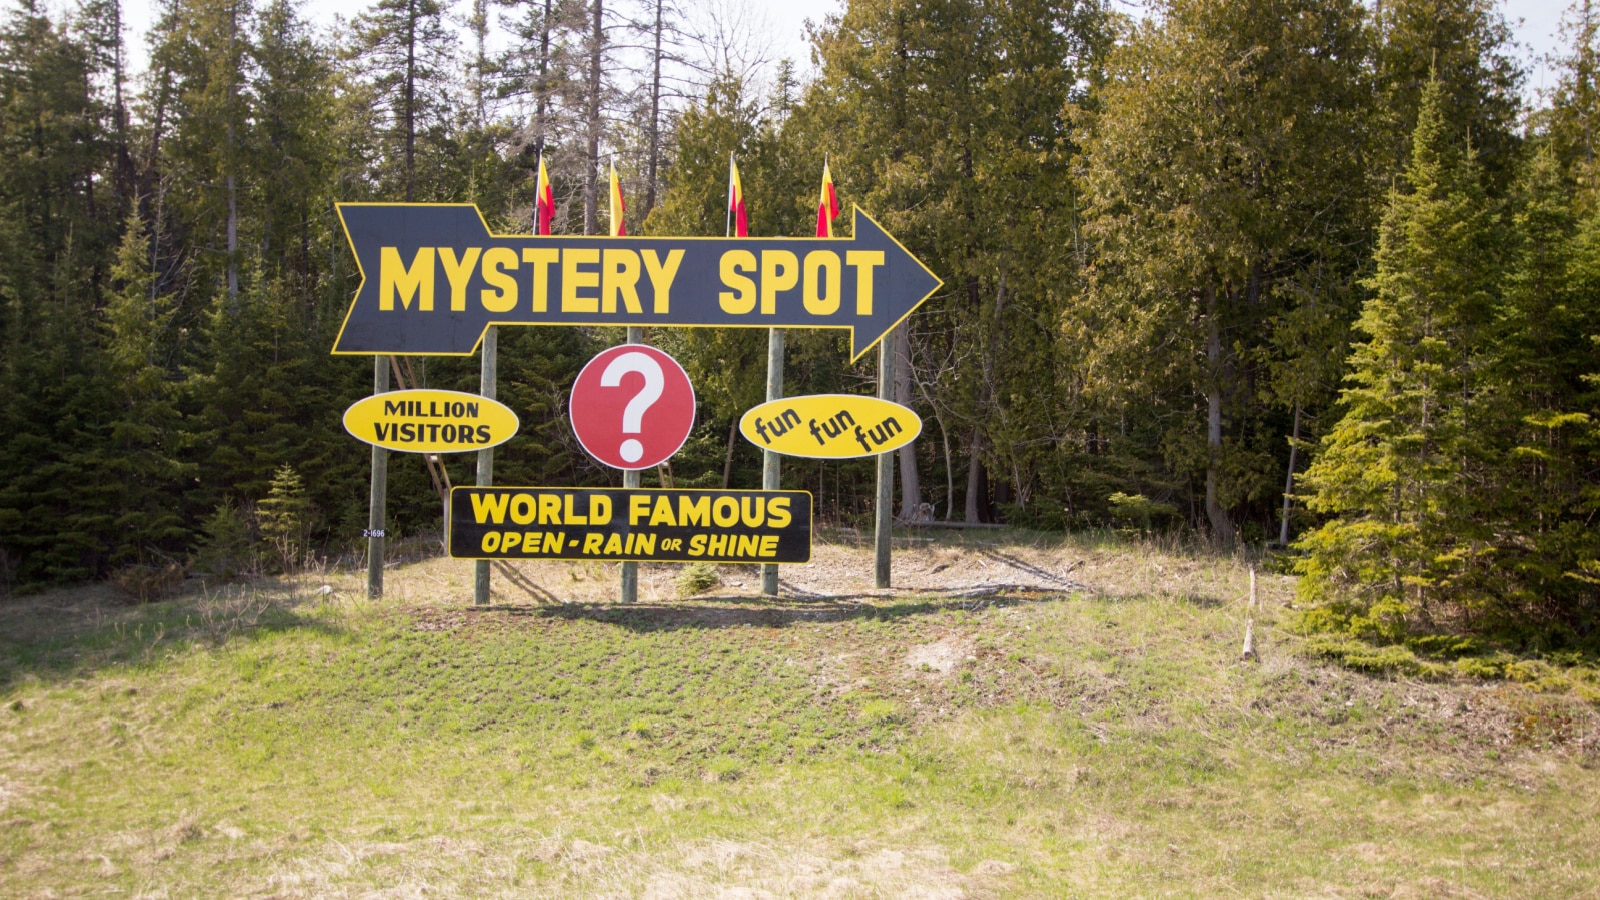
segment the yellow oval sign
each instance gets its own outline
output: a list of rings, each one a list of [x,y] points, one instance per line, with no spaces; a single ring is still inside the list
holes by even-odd
[[[474,394],[447,390],[417,389],[388,392],[364,398],[347,409],[342,420],[346,430],[361,441],[388,449],[405,452],[430,453],[476,451],[500,444],[515,436],[521,424],[514,411],[499,402]]]
[[[740,420],[740,430],[744,437],[758,447],[791,456],[814,458],[851,458],[882,454],[908,444],[920,434],[923,425],[915,412],[904,406],[870,396],[826,394],[793,397],[769,402],[747,411]]]

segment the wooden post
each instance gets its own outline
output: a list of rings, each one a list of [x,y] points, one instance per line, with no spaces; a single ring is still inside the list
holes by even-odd
[[[766,401],[782,400],[783,394],[785,336],[782,329],[772,328],[769,332],[766,391]],[[770,450],[763,450],[763,465],[762,490],[775,491],[781,489],[780,455]],[[779,567],[774,564],[764,564],[761,568],[761,590],[763,595],[777,597],[779,590]]]
[[[371,451],[371,475],[369,500],[367,586],[367,596],[372,600],[383,595],[383,571],[385,551],[386,495],[388,451],[382,447],[374,445]],[[373,391],[375,395],[387,392],[389,387],[389,359],[383,356],[374,356]]]
[[[1256,605],[1256,572],[1253,565],[1250,570],[1250,584],[1249,601],[1247,609],[1247,620],[1243,646],[1240,659],[1247,660],[1258,659],[1253,640],[1253,611]]]
[[[890,588],[891,576],[891,547],[893,508],[894,453],[879,453],[877,459],[875,542],[875,586],[880,589]],[[895,342],[895,331],[891,328],[881,339],[878,357],[878,398],[893,401]]]
[[[621,567],[621,602],[630,604],[637,601],[638,575],[638,564],[634,562],[622,562]],[[639,488],[641,484],[641,472],[637,470],[624,471],[623,480],[623,488]],[[644,342],[642,326],[630,326],[627,330],[627,343],[639,344]]]
[[[485,333],[482,346],[480,385],[480,395],[493,401],[497,394],[497,327],[491,325]],[[473,605],[489,605],[491,594],[491,569],[489,560],[477,560],[474,564],[474,588]],[[476,486],[486,487],[493,485],[493,471],[494,451],[492,447],[477,452]]]

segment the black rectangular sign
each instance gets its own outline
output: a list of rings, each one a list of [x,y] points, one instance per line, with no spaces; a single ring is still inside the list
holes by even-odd
[[[450,494],[449,556],[467,559],[550,559],[666,562],[759,563],[806,563],[811,556],[812,498],[808,492],[665,489],[592,489],[545,487],[455,487]]]

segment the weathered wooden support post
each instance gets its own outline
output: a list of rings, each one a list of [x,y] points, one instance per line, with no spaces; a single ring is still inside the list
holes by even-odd
[[[383,593],[383,573],[385,550],[387,466],[389,452],[381,446],[373,445],[371,451],[371,476],[369,500],[367,582],[367,595],[369,599],[380,598]],[[388,392],[390,358],[382,355],[374,357],[374,395]]]
[[[769,332],[766,391],[767,402],[783,399],[785,335],[782,329],[772,328]],[[763,465],[762,490],[775,491],[781,489],[780,455],[770,450],[763,450]],[[777,597],[779,590],[779,567],[774,564],[764,564],[761,568],[761,590],[763,595]]]
[[[634,562],[622,562],[621,567],[621,602],[630,604],[637,602],[638,578],[638,564]],[[624,489],[641,487],[641,470],[625,470],[623,474],[623,485]],[[627,329],[627,343],[640,344],[644,342],[643,327],[630,325]]]
[[[889,588],[891,579],[891,549],[893,510],[894,452],[877,454],[875,541],[875,586],[880,589]],[[879,345],[878,364],[878,398],[893,402],[895,343],[895,329],[890,329],[883,336]]]
[[[497,400],[497,327],[489,326],[483,336],[480,381],[480,394],[488,400]],[[491,565],[489,560],[477,560],[474,564],[474,590],[473,603],[480,606],[489,604],[491,595]],[[493,485],[493,471],[494,451],[492,447],[477,452],[476,486],[485,487]]]
[[[1256,604],[1256,571],[1253,565],[1249,572],[1249,597],[1245,635],[1241,656],[1242,660],[1259,660],[1258,654],[1255,649],[1253,634],[1253,614]]]

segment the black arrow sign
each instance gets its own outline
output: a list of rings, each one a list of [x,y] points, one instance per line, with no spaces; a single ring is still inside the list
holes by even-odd
[[[373,204],[345,203],[337,207],[363,278],[332,352],[336,354],[471,355],[489,325],[602,325],[847,328],[852,332],[852,355],[858,358],[937,290],[943,283],[864,212],[855,208],[853,238],[678,238],[492,235],[474,204]]]

